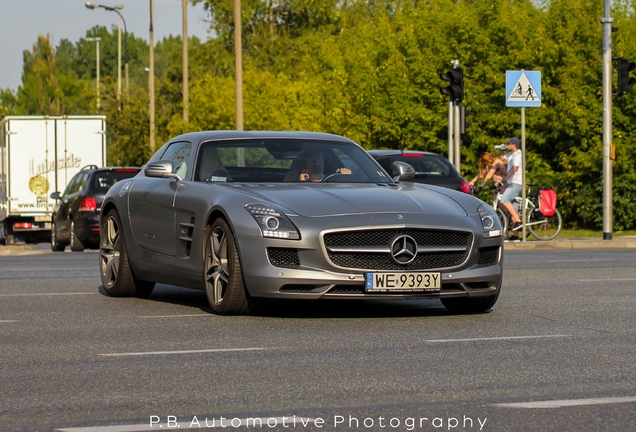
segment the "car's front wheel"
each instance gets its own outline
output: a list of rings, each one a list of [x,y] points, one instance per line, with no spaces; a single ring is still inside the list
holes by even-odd
[[[453,313],[475,313],[484,312],[492,308],[498,299],[499,293],[494,295],[485,297],[468,298],[464,297],[460,298],[446,298],[440,299],[446,309]]]
[[[207,298],[212,309],[216,314],[230,315],[243,314],[247,313],[249,305],[249,297],[245,288],[241,269],[240,260],[232,232],[225,220],[219,218],[206,229],[205,256],[205,283]]]
[[[154,282],[143,281],[138,279],[133,275],[128,259],[124,234],[121,228],[121,221],[117,211],[113,209],[108,212],[106,216],[102,220],[100,226],[100,246],[99,250],[100,270],[100,274],[103,286],[107,294],[114,297],[136,296],[144,298],[148,297],[154,288]]]

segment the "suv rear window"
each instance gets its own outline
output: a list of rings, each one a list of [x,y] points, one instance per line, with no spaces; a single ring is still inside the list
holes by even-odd
[[[133,177],[139,172],[139,170],[131,169],[121,169],[117,170],[99,171],[94,174],[94,187],[98,190],[102,190],[106,191],[116,183],[116,182]]]
[[[392,172],[391,168],[391,164],[396,161],[400,161],[410,164],[415,170],[417,174],[425,174],[443,177],[453,176],[453,168],[449,161],[443,158],[425,155],[417,156],[396,156],[379,159],[378,161],[383,168],[388,172]]]

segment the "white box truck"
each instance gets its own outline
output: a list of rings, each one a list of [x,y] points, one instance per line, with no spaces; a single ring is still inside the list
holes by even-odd
[[[7,116],[2,121],[0,133],[0,244],[33,243],[50,240],[52,212],[55,202],[49,196],[52,192],[62,191],[74,175],[87,165],[106,166],[106,117],[98,115],[79,115],[77,116]]]

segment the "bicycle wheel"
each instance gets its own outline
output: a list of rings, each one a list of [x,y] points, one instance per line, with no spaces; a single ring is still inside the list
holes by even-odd
[[[499,218],[502,228],[502,235],[505,237],[507,235],[508,227],[508,217],[506,213],[501,209],[497,208],[496,212]]]
[[[528,216],[528,227],[530,232],[539,240],[550,240],[555,238],[559,233],[562,226],[562,218],[559,211],[556,208],[554,215],[548,217],[544,216],[537,210],[531,212]]]

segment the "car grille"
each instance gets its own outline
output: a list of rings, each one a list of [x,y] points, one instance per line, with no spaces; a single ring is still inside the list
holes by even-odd
[[[366,293],[365,290],[364,285],[336,285],[327,292],[330,294],[362,294],[377,295],[381,295],[392,294],[390,293]],[[443,283],[440,292],[465,292],[461,285],[457,283]],[[420,292],[413,291],[415,292],[396,292],[396,294],[405,295],[411,294],[416,295],[427,294]]]
[[[499,253],[499,245],[494,247],[490,247],[484,248],[479,249],[479,255],[478,264],[481,265],[493,264],[497,262],[498,257]]]
[[[491,287],[489,282],[470,282],[464,284],[470,289],[487,289]]]
[[[324,242],[329,260],[336,266],[350,269],[373,270],[409,270],[440,269],[458,266],[465,260],[472,238],[470,233],[451,231],[403,229],[404,230],[369,230],[328,233],[324,235]],[[392,259],[391,248],[392,241],[402,235],[410,236],[416,242],[419,249],[414,259],[406,264],[399,264]]]
[[[318,285],[308,284],[307,285],[303,284],[286,284],[288,285],[283,285],[280,289],[280,291],[295,292],[307,292],[312,290],[319,286]]]
[[[277,267],[296,267],[300,266],[300,263],[298,255],[297,250],[292,248],[267,248],[268,257],[271,264]]]

